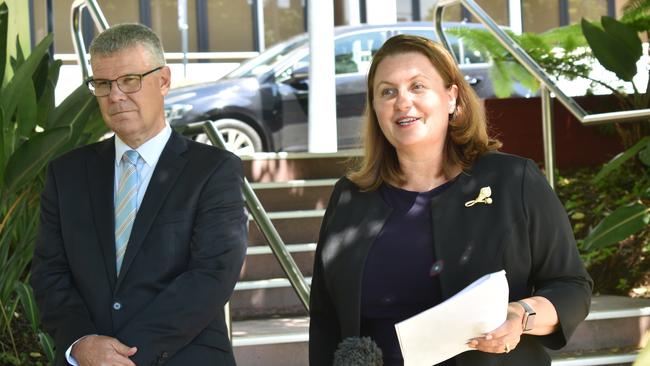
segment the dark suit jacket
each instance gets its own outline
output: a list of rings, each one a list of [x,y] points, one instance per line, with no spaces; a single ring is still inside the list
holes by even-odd
[[[458,366],[511,365],[550,365],[550,359],[543,347],[559,348],[566,344],[574,329],[588,315],[592,283],[580,259],[566,212],[533,161],[510,155],[492,152],[480,158],[471,169],[461,174],[453,184],[431,201],[433,237],[436,256],[444,266],[439,274],[443,299],[449,298],[483,275],[505,268],[510,290],[510,302],[534,295],[542,296],[550,300],[556,308],[560,322],[559,330],[552,335],[541,337],[524,335],[516,349],[505,356],[474,351],[459,354],[455,359]],[[334,351],[341,339],[360,335],[360,298],[365,258],[391,212],[377,192],[362,192],[344,177],[336,185],[324,218],[317,247],[311,291],[310,365],[331,365]],[[481,187],[491,186],[493,203],[489,205],[480,203],[466,208],[465,202],[475,199]],[[445,329],[431,329],[435,332]]]
[[[224,320],[223,307],[231,295],[244,259],[247,234],[247,221],[241,189],[242,169],[240,160],[231,153],[191,141],[173,132],[158,161],[135,220],[119,276],[116,277],[114,227],[114,139],[108,140],[76,149],[50,163],[41,203],[41,223],[33,260],[31,281],[41,313],[43,327],[54,337],[57,353],[57,365],[67,365],[63,353],[76,340],[85,335],[94,334],[112,336],[129,346],[138,346],[138,351],[131,359],[138,365],[166,364],[171,365],[233,365],[234,360]]]

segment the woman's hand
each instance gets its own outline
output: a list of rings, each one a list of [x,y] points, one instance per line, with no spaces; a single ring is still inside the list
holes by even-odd
[[[508,311],[506,320],[501,326],[481,337],[473,338],[468,342],[468,346],[477,350],[490,353],[507,353],[515,349],[520,341],[521,336],[523,332],[522,325],[522,320],[524,312],[523,307],[516,302],[508,303]]]

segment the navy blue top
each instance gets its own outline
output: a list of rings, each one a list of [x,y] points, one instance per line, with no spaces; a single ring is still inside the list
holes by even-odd
[[[453,180],[427,192],[413,192],[386,185],[380,186],[379,193],[383,199],[393,210],[371,248],[366,259],[361,288],[361,335],[371,337],[383,352],[385,366],[404,365],[394,325],[399,322],[436,305],[442,301],[438,272],[442,263],[437,263],[433,244],[430,202],[432,197],[440,193],[450,186]],[[439,365],[451,366],[455,363],[451,360]]]

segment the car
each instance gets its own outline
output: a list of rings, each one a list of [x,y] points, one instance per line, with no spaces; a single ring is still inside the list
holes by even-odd
[[[172,126],[180,127],[202,121],[211,120],[224,138],[228,149],[241,155],[264,151],[306,151],[308,138],[308,97],[309,39],[306,33],[275,45],[259,55],[243,63],[237,68],[217,81],[172,89],[166,99],[165,109],[166,117]],[[404,22],[388,25],[364,25],[335,27],[335,64],[338,149],[355,148],[359,146],[366,91],[366,74],[373,56],[387,39],[398,34],[411,34],[423,36],[436,40],[432,22]],[[461,38],[447,36],[466,79],[481,98],[494,98],[493,88],[488,74],[490,65],[479,53],[464,46]],[[467,27],[481,27],[481,25],[468,23],[444,23],[442,28]],[[191,137],[201,142],[210,143],[204,133],[190,132]]]

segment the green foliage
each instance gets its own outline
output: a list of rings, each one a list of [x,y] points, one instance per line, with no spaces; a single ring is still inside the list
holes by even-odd
[[[551,75],[557,78],[562,76],[571,79],[587,74],[592,70],[586,61],[589,55],[579,48],[587,44],[578,26],[570,26],[551,30],[542,34],[525,33],[521,35],[517,35],[510,31],[506,31],[537,63]],[[512,81],[517,81],[523,86],[531,90],[537,90],[540,86],[538,81],[520,64],[514,58],[489,31],[482,29],[458,28],[448,29],[449,33],[462,38],[469,47],[478,51],[489,59],[493,66],[490,70],[490,76],[494,86],[496,96],[502,98],[511,96],[514,89]],[[558,52],[558,46],[564,51]]]
[[[620,294],[625,295],[634,287],[644,284],[650,271],[650,225],[638,226],[640,219],[636,218],[636,229],[627,230],[631,225],[626,225],[624,221],[632,217],[635,208],[641,206],[650,207],[650,175],[647,170],[641,170],[635,167],[636,161],[631,159],[620,166],[619,171],[625,174],[607,174],[595,184],[594,179],[600,169],[590,168],[582,168],[576,171],[563,172],[558,179],[557,192],[569,215],[582,257],[591,275],[595,279],[595,293]],[[612,235],[620,229],[621,235],[607,245],[597,245],[600,240]],[[632,203],[634,207],[622,213]],[[622,287],[621,279],[625,279],[626,285]]]
[[[638,32],[647,32],[650,27],[650,1],[646,0],[628,0],[626,4],[623,7],[623,14],[621,21],[630,26]]]
[[[642,55],[642,46],[641,41],[636,31],[624,24],[610,17],[604,16],[601,19],[602,28],[597,26],[583,18],[581,23],[583,32],[595,57],[603,67],[613,72],[621,79],[630,83],[637,72],[636,62]]]
[[[55,106],[54,91],[58,79],[61,62],[51,60],[47,52],[54,36],[48,35],[29,53],[24,52],[16,39],[16,57],[10,58],[9,62],[13,75],[0,86],[0,266],[2,273],[0,280],[0,364],[43,364],[53,360],[53,345],[50,337],[39,329],[38,313],[31,290],[26,284],[38,226],[39,214],[39,197],[44,181],[44,167],[49,160],[77,146],[95,140],[106,131],[94,97],[82,85],[59,105]],[[7,58],[7,30],[8,8],[3,2],[0,6],[0,76],[6,75],[4,66]],[[26,347],[25,343],[41,346],[42,354],[31,349],[27,352],[17,348]],[[16,322],[24,329],[31,330],[29,335],[16,333],[13,326]]]
[[[645,184],[641,186],[636,195],[625,201],[592,229],[584,240],[584,249],[588,251],[614,245],[649,227],[650,221],[650,205],[645,203],[650,199],[650,181],[645,178]],[[646,136],[633,146],[604,165],[592,181],[596,183],[602,182],[605,177],[616,171],[620,171],[625,163],[635,163],[634,157],[642,151],[646,154],[650,147],[650,136]],[[650,165],[641,158],[637,168],[647,176],[650,176]]]
[[[633,203],[633,204],[622,206],[618,208],[599,223],[584,240],[584,249],[588,251],[595,249],[600,249],[604,247],[616,244],[624,240],[648,226],[650,222],[650,208],[640,203]]]
[[[626,162],[631,159],[637,154],[643,151],[644,156],[647,155],[650,150],[650,136],[646,136],[639,141],[633,146],[616,156],[602,167],[598,174],[594,177],[593,182],[597,183],[602,180],[605,176],[618,169]],[[650,166],[650,162],[645,161],[645,165]]]

